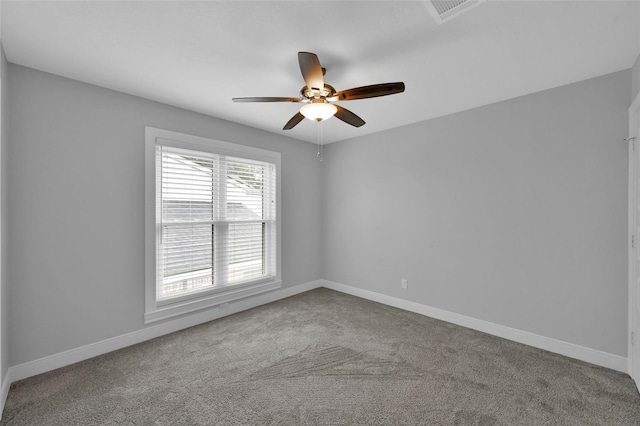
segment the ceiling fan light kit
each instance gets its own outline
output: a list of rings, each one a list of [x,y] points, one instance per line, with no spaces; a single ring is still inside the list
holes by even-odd
[[[327,100],[318,99],[317,100],[313,100],[309,103],[301,107],[300,112],[303,115],[308,119],[316,121],[322,121],[327,119],[335,115],[338,110],[336,106],[326,101]]]
[[[293,129],[304,117],[319,122],[335,116],[342,121],[355,127],[359,127],[365,124],[364,120],[352,112],[338,105],[335,105],[331,102],[371,98],[400,93],[405,90],[404,82],[385,83],[359,87],[338,92],[330,85],[324,83],[324,77],[325,69],[321,67],[319,60],[314,53],[306,52],[298,52],[298,59],[301,72],[306,85],[300,91],[301,98],[281,97],[253,97],[233,98],[233,102],[293,102],[306,104],[284,125],[283,130]]]

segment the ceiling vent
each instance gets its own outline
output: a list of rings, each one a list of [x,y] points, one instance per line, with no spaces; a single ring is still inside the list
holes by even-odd
[[[487,0],[425,0],[424,3],[427,9],[437,23],[440,24],[449,20],[485,2]]]

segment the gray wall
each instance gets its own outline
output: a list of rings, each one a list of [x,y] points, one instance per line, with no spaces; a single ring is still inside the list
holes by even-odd
[[[324,163],[317,162],[314,145],[11,64],[3,77],[3,98],[8,99],[11,127],[2,126],[3,218],[4,233],[3,249],[11,303],[2,322],[8,329],[9,365],[15,365],[143,328],[144,292],[144,160],[144,125],[148,125],[282,152],[283,200],[283,278],[286,287],[324,278],[616,354],[626,356],[626,278],[627,156],[625,143],[631,71],[621,72],[433,120],[326,146]],[[400,290],[400,278],[409,278],[409,290]]]
[[[313,146],[269,133],[23,67],[9,63],[10,144],[8,148],[8,209],[10,225],[8,232],[8,279],[11,284],[9,318],[9,363],[15,365],[143,328],[144,292],[144,126],[150,126],[282,152],[282,247],[284,288],[320,279],[320,201],[321,170]]]
[[[0,233],[1,237],[0,244],[1,261],[0,274],[0,281],[1,303],[0,312],[1,316],[0,321],[2,329],[0,335],[1,335],[0,348],[1,353],[0,378],[5,379],[9,365],[8,344],[8,300],[9,302],[7,275],[7,223],[7,170],[8,122],[8,107],[7,103],[8,93],[8,79],[7,70],[8,64],[5,55],[4,50],[0,44],[0,69],[1,97],[0,101],[2,105],[1,112],[0,159],[0,206],[1,210],[0,215]]]
[[[323,254],[325,279],[407,300],[626,357],[627,300],[627,145],[621,140],[627,135],[631,72],[628,70],[452,115],[326,146],[323,168],[324,207],[323,214]],[[409,279],[409,290],[400,289],[401,277]]]
[[[632,102],[640,91],[640,54],[636,59],[632,68]]]

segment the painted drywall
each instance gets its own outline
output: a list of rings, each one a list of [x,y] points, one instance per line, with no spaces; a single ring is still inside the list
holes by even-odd
[[[631,96],[632,102],[640,92],[640,54],[636,59],[632,68],[632,98]]]
[[[632,102],[640,92],[640,50],[639,54],[634,63],[632,67]],[[640,20],[640,7],[638,7],[637,10],[638,19]],[[640,31],[637,35],[638,39],[638,45],[640,48]]]
[[[0,89],[1,119],[0,150],[0,304],[0,322],[1,326],[0,335],[0,379],[0,385],[5,378],[9,366],[8,345],[8,300],[7,267],[7,220],[8,216],[7,211],[7,166],[8,126],[8,109],[7,105],[8,91],[8,82],[7,69],[8,65],[4,51],[0,43]]]
[[[9,63],[9,99],[8,194],[9,230],[8,277],[10,285],[9,338],[9,361],[12,366],[144,328],[144,126],[150,126],[282,152],[282,268],[283,288],[321,279],[320,250],[320,201],[321,169],[313,145],[158,103],[23,67]]]
[[[621,356],[626,356],[627,306],[627,145],[622,141],[628,130],[631,70],[627,70],[452,115],[326,146],[323,167],[323,276],[327,280],[364,289]],[[408,290],[401,289],[401,278],[408,278]]]

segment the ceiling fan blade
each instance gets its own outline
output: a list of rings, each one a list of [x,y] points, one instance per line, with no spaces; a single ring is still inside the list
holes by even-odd
[[[318,58],[315,54],[307,52],[298,52],[298,59],[301,72],[304,80],[308,88],[313,89],[320,90],[324,88],[323,70],[321,66]]]
[[[360,127],[366,123],[358,116],[352,112],[338,105],[334,105],[338,108],[335,116],[346,123],[356,127]]]
[[[233,102],[300,102],[303,100],[299,98],[283,97],[242,97],[240,98],[232,98]]]
[[[306,117],[299,112],[298,112],[287,122],[283,128],[283,130],[289,130],[296,126],[296,125]]]
[[[361,99],[383,96],[404,92],[405,86],[403,82],[394,82],[392,83],[385,83],[359,87],[337,92],[331,99],[335,98],[338,101],[343,101]]]

